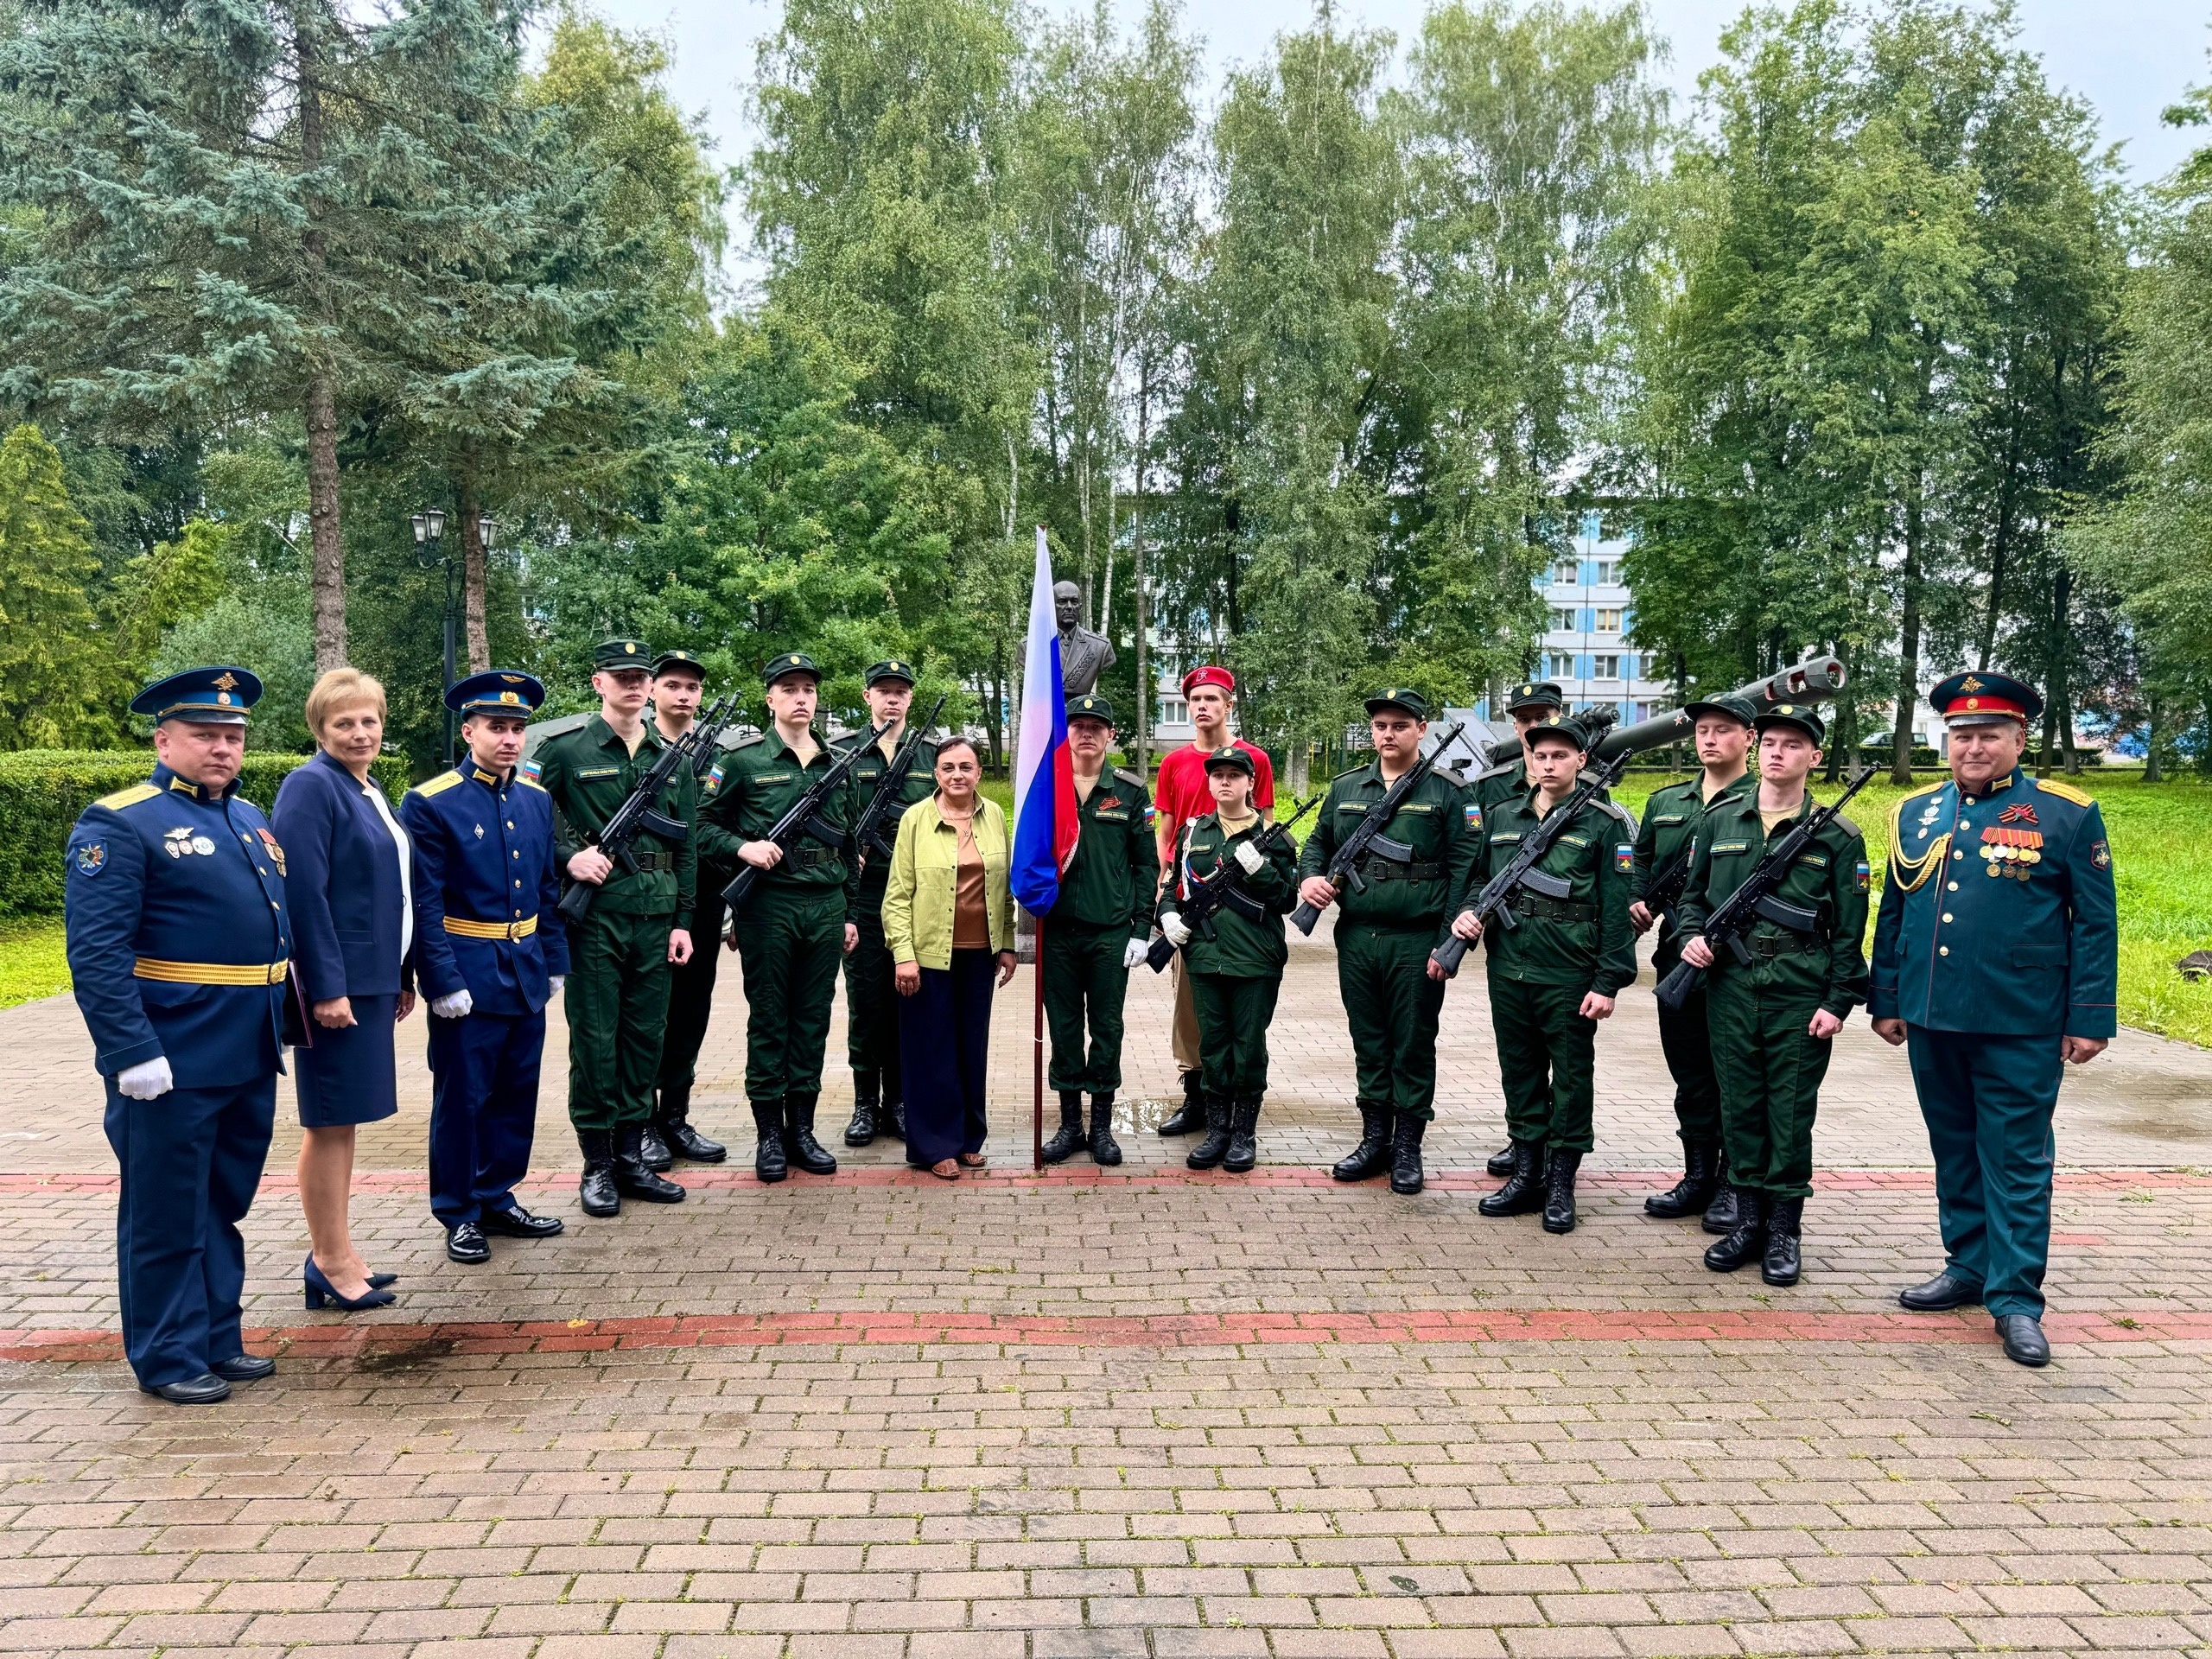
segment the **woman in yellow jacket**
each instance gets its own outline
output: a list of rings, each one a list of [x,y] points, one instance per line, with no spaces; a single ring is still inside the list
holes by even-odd
[[[975,745],[956,736],[939,746],[935,762],[936,794],[905,810],[899,823],[881,914],[886,943],[893,959],[906,1089],[907,1161],[948,1180],[986,1162],[985,1079],[994,985],[1008,983],[1015,969],[1014,908],[1009,891],[1010,834],[1002,809],[978,794],[981,765]]]

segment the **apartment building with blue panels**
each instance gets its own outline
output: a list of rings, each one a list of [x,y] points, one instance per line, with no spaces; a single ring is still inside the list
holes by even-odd
[[[1558,683],[1571,710],[1606,703],[1618,709],[1624,725],[1644,719],[1671,706],[1673,688],[1664,675],[1664,665],[1626,641],[1633,622],[1633,596],[1622,579],[1622,561],[1629,544],[1624,538],[1605,538],[1599,514],[1586,515],[1568,547],[1545,572],[1542,591],[1548,618],[1532,677]],[[1492,714],[1485,700],[1477,710],[1485,719]]]

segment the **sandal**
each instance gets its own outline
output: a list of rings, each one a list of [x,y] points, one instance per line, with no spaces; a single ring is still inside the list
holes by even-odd
[[[987,1165],[988,1160],[986,1155],[979,1152],[958,1154],[957,1160],[960,1165],[971,1168],[981,1168]]]
[[[930,1173],[940,1179],[950,1181],[959,1179],[960,1166],[954,1159],[944,1159],[930,1166]]]

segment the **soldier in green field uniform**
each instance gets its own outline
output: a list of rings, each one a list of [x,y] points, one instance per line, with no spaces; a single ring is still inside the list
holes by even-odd
[[[1216,810],[1185,824],[1160,905],[1159,921],[1164,934],[1185,954],[1199,1028],[1209,1133],[1185,1156],[1189,1167],[1246,1173],[1256,1163],[1255,1129],[1268,1083],[1268,1035],[1287,957],[1282,917],[1297,903],[1295,861],[1287,836],[1260,844],[1267,827],[1251,801],[1256,771],[1248,753],[1232,747],[1216,751],[1205,762]],[[1212,938],[1194,932],[1179,912],[1193,881],[1206,879],[1233,860],[1243,872],[1238,893],[1212,912]]]
[[[837,1162],[819,1143],[813,1130],[839,963],[857,944],[857,889],[847,887],[852,803],[849,788],[839,788],[819,815],[829,830],[846,836],[848,845],[832,846],[810,833],[798,838],[790,854],[764,836],[779,818],[835,760],[811,732],[821,673],[812,658],[790,652],[771,660],[763,671],[769,728],[732,749],[702,825],[704,851],[717,858],[750,864],[764,873],[734,922],[748,1010],[747,1088],[757,1130],[756,1174],[764,1182],[781,1181],[792,1163],[813,1174],[833,1174]]]
[[[844,1133],[845,1145],[864,1147],[881,1132],[899,1140],[904,1137],[903,1096],[893,960],[883,937],[881,913],[898,817],[903,808],[932,795],[936,743],[925,738],[910,758],[903,781],[894,787],[894,806],[882,817],[880,847],[856,847],[849,871],[858,943],[845,959],[849,1058],[855,1079],[855,1109]],[[864,812],[907,734],[906,725],[917,682],[915,665],[895,658],[873,664],[865,673],[864,699],[870,712],[870,729],[890,727],[875,747],[856,760],[849,777],[854,814]],[[832,745],[840,754],[867,740],[867,733],[856,731]]]
[[[1107,776],[1104,762],[1114,730],[1114,712],[1108,699],[1092,693],[1071,700],[1065,709],[1080,829],[1075,849],[1042,931],[1043,997],[1052,1038],[1050,1082],[1060,1103],[1061,1127],[1042,1149],[1046,1162],[1062,1162],[1086,1141],[1095,1164],[1118,1165],[1122,1154],[1112,1134],[1113,1102],[1120,1084],[1124,1003],[1129,972],[1144,959],[1159,875],[1145,780],[1137,772],[1118,769]],[[1084,1092],[1091,1096],[1090,1128],[1086,1137],[1083,1109]]]
[[[642,714],[649,687],[650,652],[639,640],[603,642],[594,652],[593,686],[601,698],[601,711],[582,726],[548,739],[524,769],[553,798],[556,854],[570,880],[600,888],[583,921],[569,925],[571,969],[565,993],[570,1035],[570,1115],[583,1150],[581,1206],[594,1216],[618,1215],[624,1194],[652,1202],[680,1202],[685,1191],[647,1166],[641,1143],[652,1112],[669,1001],[670,964],[687,962],[694,948],[690,929],[696,898],[696,834],[671,846],[647,833],[632,849],[637,873],[626,872],[590,843],[665,747]],[[696,785],[688,769],[680,769],[664,788],[655,810],[688,826],[697,820]]]
[[[671,968],[668,1014],[658,1072],[657,1105],[642,1141],[643,1156],[654,1170],[668,1170],[677,1156],[696,1162],[721,1163],[727,1157],[726,1147],[700,1134],[690,1122],[690,1105],[697,1059],[710,1016],[723,912],[719,893],[731,874],[711,859],[698,861],[690,929],[695,948],[688,962]],[[679,649],[658,652],[652,665],[652,729],[664,742],[678,742],[696,724],[707,671],[698,658]],[[693,757],[692,775],[697,781],[696,800],[701,810],[719,780],[719,754]]]
[[[1707,918],[1754,871],[1770,841],[1812,812],[1808,774],[1821,761],[1825,724],[1809,707],[1782,702],[1758,715],[1759,781],[1755,788],[1709,806],[1696,830],[1692,870],[1679,912],[1683,961],[1708,969],[1707,1006],[1713,1057],[1720,1086],[1730,1184],[1737,1194],[1737,1225],[1705,1253],[1707,1268],[1727,1273],[1763,1256],[1762,1276],[1770,1286],[1793,1286],[1800,1277],[1802,1207],[1811,1191],[1812,1137],[1819,1088],[1832,1056],[1834,1037],[1868,990],[1864,950],[1870,874],[1863,835],[1847,818],[1838,817],[1796,861],[1773,897],[1816,917],[1812,931],[1801,932],[1762,915],[1742,940],[1754,957],[1747,965],[1700,936]]]
[[[1905,1046],[1935,1160],[1945,1268],[1899,1296],[1905,1308],[1932,1312],[1981,1303],[1990,1312],[2007,1358],[2031,1367],[2048,1363],[2050,1348],[2040,1325],[2050,1234],[2055,1106],[2065,1066],[2093,1060],[2116,1034],[2117,925],[2113,856],[2099,807],[2071,782],[2030,778],[2020,766],[2043,700],[2032,688],[2006,675],[1983,671],[1952,675],[1932,690],[1930,702],[1946,721],[1950,777],[1899,802],[1891,817],[1890,859],[1872,956],[1870,1012],[1876,1033]]]
[[[1446,771],[1431,771],[1392,817],[1386,833],[1414,851],[1407,865],[1370,856],[1362,874],[1368,888],[1340,893],[1322,874],[1340,842],[1396,779],[1418,761],[1428,706],[1420,692],[1398,687],[1366,699],[1376,760],[1336,777],[1300,851],[1300,899],[1319,908],[1342,905],[1335,931],[1340,990],[1355,1050],[1363,1135],[1357,1148],[1332,1169],[1337,1180],[1363,1180],[1389,1169],[1393,1192],[1415,1194],[1422,1185],[1421,1147],[1427,1122],[1433,1116],[1436,1036],[1446,979],[1427,956],[1443,937],[1445,921],[1463,903],[1478,848],[1469,826],[1478,814],[1459,779]]]
[[[1504,1185],[1479,1202],[1480,1213],[1497,1217],[1541,1211],[1544,1230],[1564,1235],[1576,1224],[1575,1186],[1580,1158],[1593,1147],[1594,1046],[1597,1021],[1611,1016],[1619,989],[1634,982],[1637,970],[1629,914],[1636,822],[1626,810],[1607,800],[1585,803],[1536,868],[1572,885],[1568,897],[1556,899],[1517,888],[1510,902],[1519,926],[1489,928],[1488,987],[1514,1162]],[[1588,737],[1579,722],[1557,717],[1528,733],[1526,742],[1535,784],[1486,817],[1476,882],[1512,857],[1520,841],[1573,792],[1587,755]],[[1484,934],[1470,910],[1455,918],[1452,931],[1471,940]]]
[[[1662,786],[1648,798],[1637,839],[1630,920],[1638,936],[1658,925],[1654,970],[1662,979],[1679,962],[1682,940],[1675,913],[1687,871],[1674,878],[1672,899],[1655,910],[1652,881],[1686,856],[1704,813],[1751,789],[1746,758],[1755,712],[1748,699],[1728,696],[1686,705],[1701,768],[1701,776]],[[1657,1023],[1663,1053],[1675,1087],[1675,1109],[1684,1153],[1684,1177],[1669,1191],[1646,1198],[1644,1210],[1655,1217],[1675,1218],[1708,1211],[1707,1229],[1725,1235],[1735,1226],[1732,1196],[1717,1205],[1724,1190],[1719,1087],[1714,1072],[1702,988],[1679,1011],[1660,1003]]]

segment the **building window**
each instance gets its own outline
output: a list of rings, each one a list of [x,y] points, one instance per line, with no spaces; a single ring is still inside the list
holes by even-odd
[[[1595,580],[1598,584],[1618,584],[1620,580],[1620,561],[1617,559],[1599,560],[1596,564]]]
[[[1187,704],[1179,697],[1163,698],[1160,706],[1160,722],[1165,725],[1179,725],[1188,722]]]
[[[1554,653],[1550,656],[1550,677],[1557,682],[1573,678],[1574,658],[1571,654]]]
[[[1577,561],[1571,558],[1559,560],[1553,573],[1554,582],[1572,587],[1580,583],[1580,568]]]
[[[1617,633],[1622,630],[1623,611],[1618,608],[1600,608],[1596,611],[1596,629],[1600,632]]]
[[[1593,658],[1593,678],[1609,680],[1619,678],[1622,661],[1618,654],[1598,654]]]
[[[1573,632],[1576,627],[1577,611],[1573,607],[1554,607],[1550,609],[1550,627],[1555,631]]]

